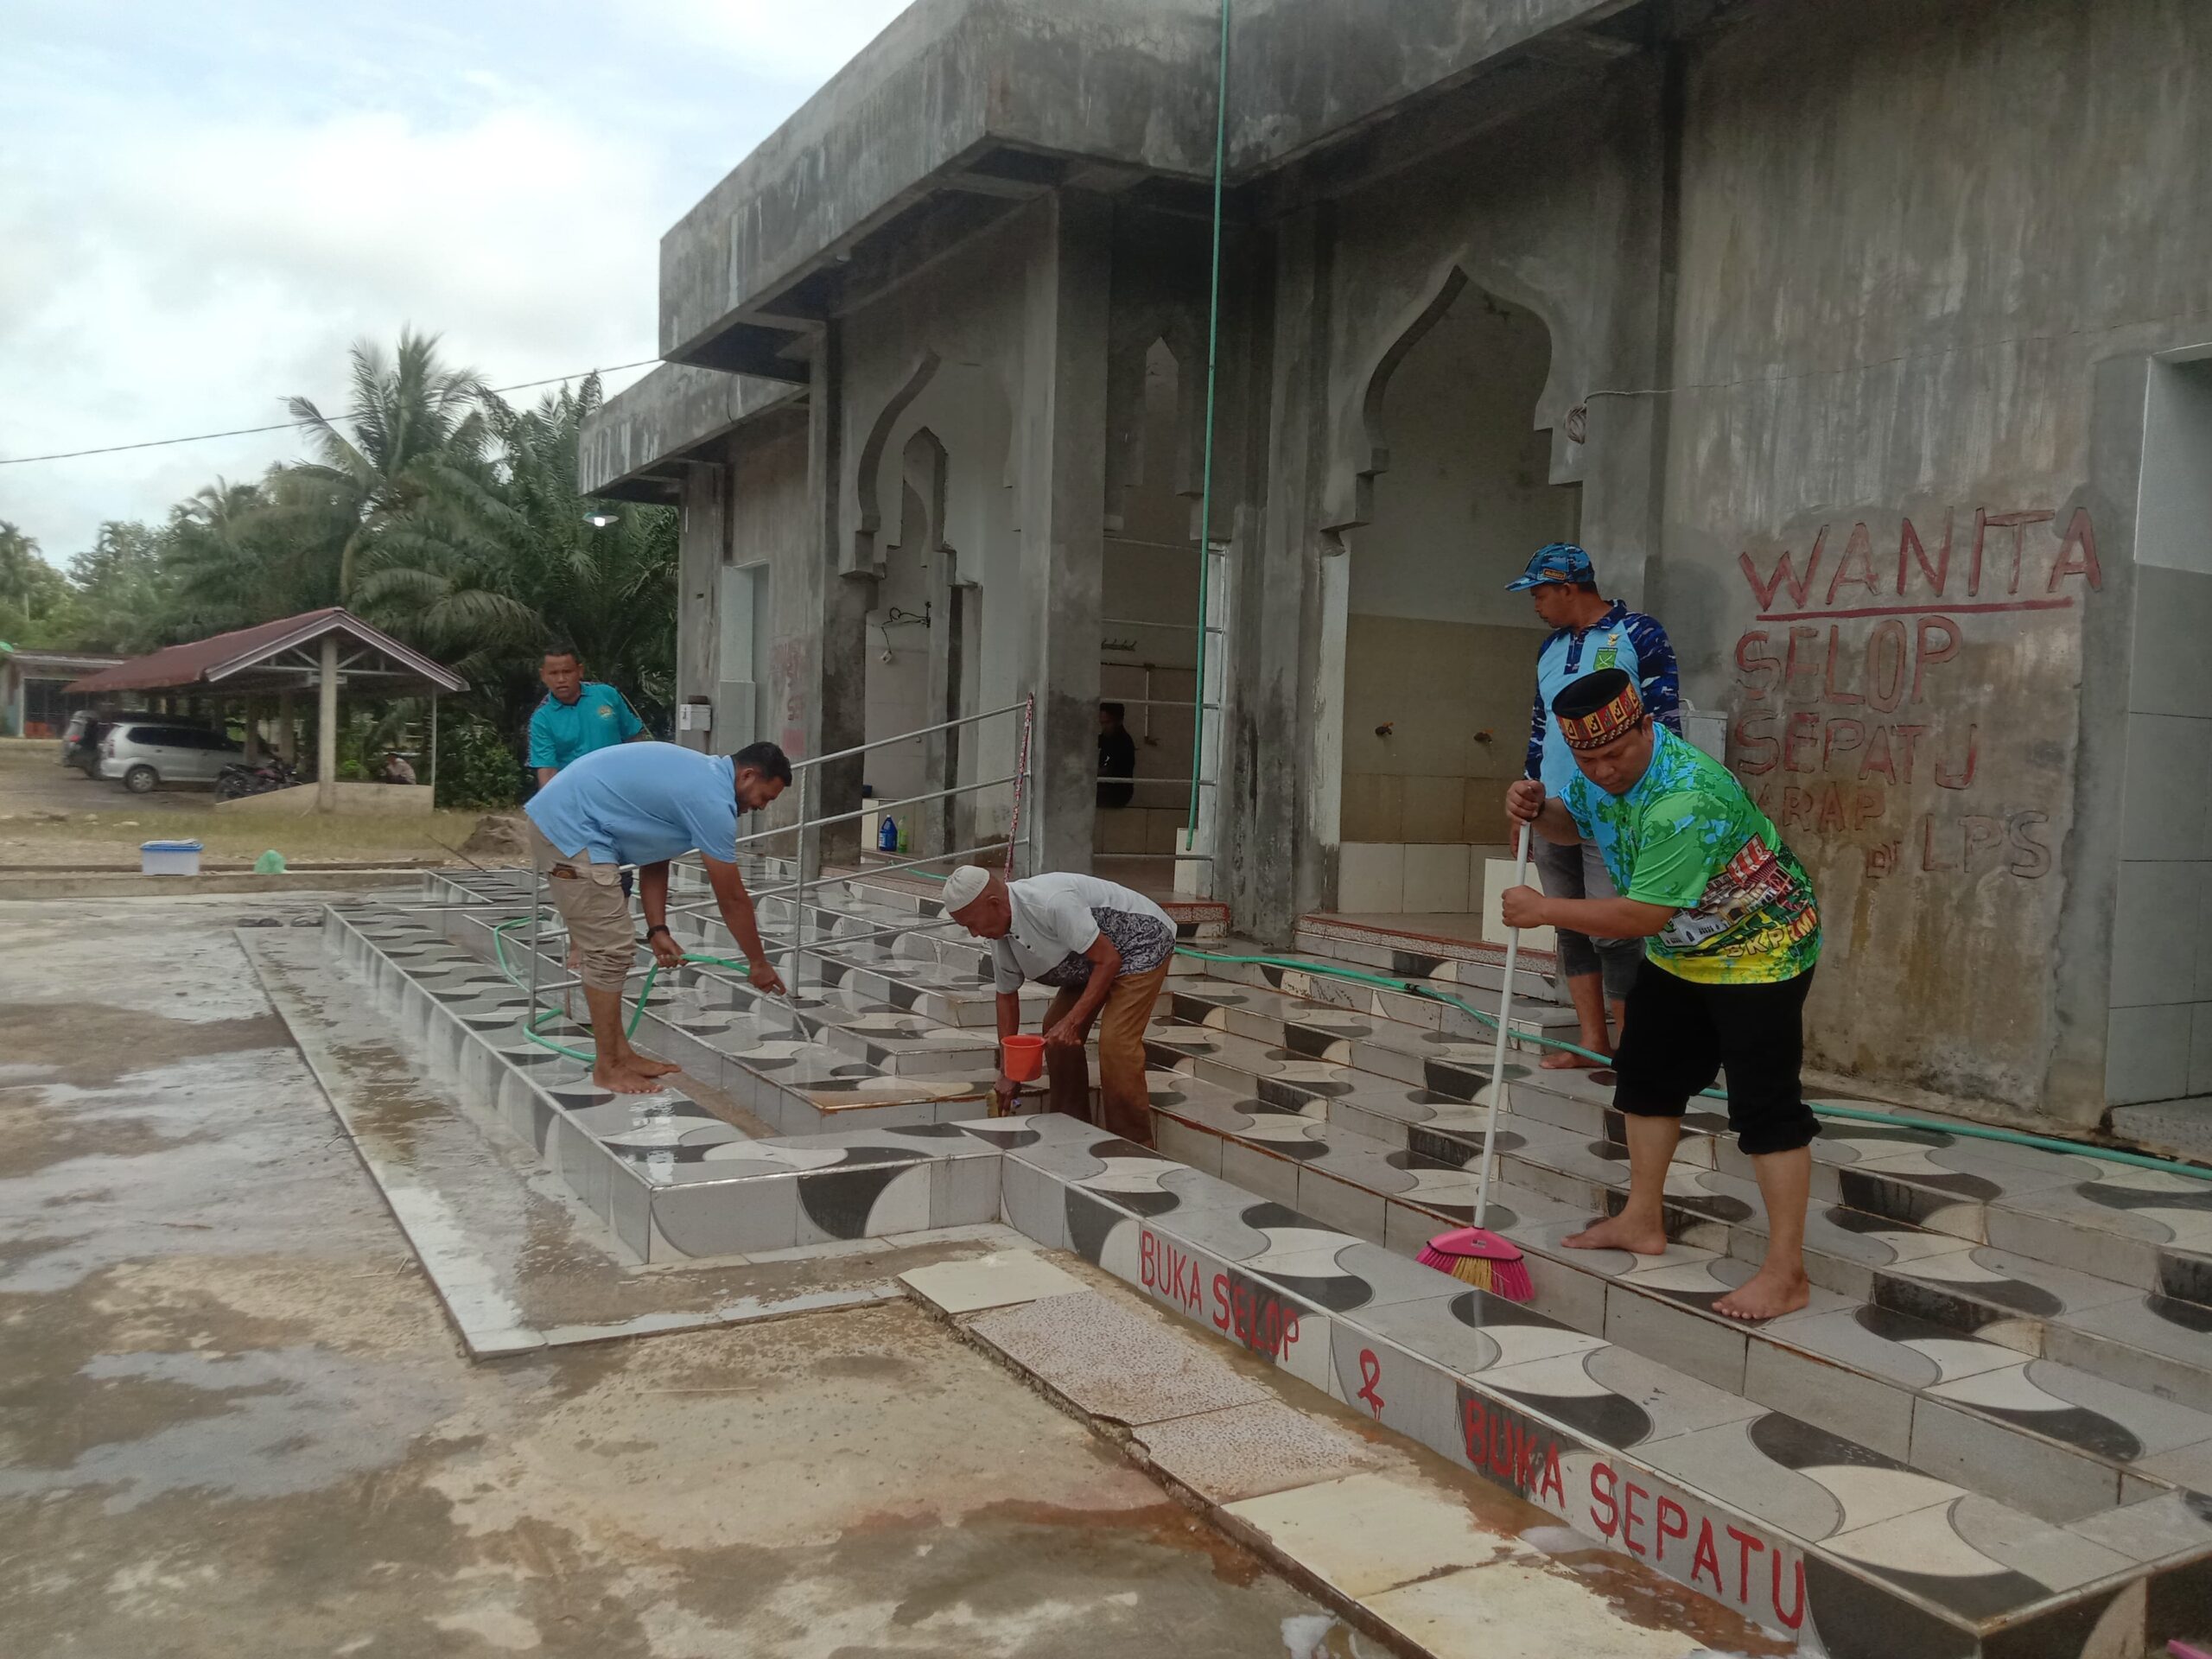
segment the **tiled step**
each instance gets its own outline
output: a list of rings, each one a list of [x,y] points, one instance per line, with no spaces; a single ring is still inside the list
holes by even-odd
[[[580,1084],[580,1069],[519,1040],[512,988],[438,930],[481,939],[483,913],[423,918],[396,914],[326,930],[326,938],[368,975],[419,1041],[547,1159],[647,1261],[743,1252],[967,1221],[987,1205],[1046,1244],[1066,1244],[1218,1332],[1543,1506],[1597,1543],[1641,1556],[1699,1593],[1728,1603],[1833,1659],[2105,1659],[2177,1633],[2211,1589],[2212,1525],[2206,1506],[2141,1478],[2135,1503],[2053,1521],[1911,1463],[1838,1429],[1824,1395],[1818,1425],[1746,1396],[1711,1382],[1669,1357],[1637,1354],[1612,1303],[1702,1318],[1681,1286],[1620,1285],[1649,1264],[1576,1276],[1599,1287],[1594,1325],[1587,1292],[1557,1299],[1583,1323],[1495,1301],[1314,1216],[1056,1117],[966,1121],[752,1141],[676,1094],[614,1099]],[[1445,1206],[1465,1173],[1344,1141],[1337,1169],[1356,1151]],[[1276,1160],[1319,1195],[1325,1180],[1382,1207],[1391,1202],[1322,1170],[1324,1157]],[[1560,1205],[1515,1191],[1524,1234],[1567,1224]],[[671,1018],[715,1018],[682,988],[667,998]],[[1979,1429],[1994,1408],[1977,1398],[1953,1403]],[[1704,1253],[1712,1279],[1742,1267]],[[1166,1089],[1206,1089],[1193,1078],[1166,1077]]]
[[[2212,1315],[2163,1289],[2177,1277],[2185,1284],[2203,1258],[2175,1244],[2177,1227],[2212,1228],[2181,1178],[1882,1125],[1834,1125],[1817,1143],[1809,1269],[1822,1287],[1996,1340],[2191,1406],[2212,1405]],[[1206,1033],[1154,1026],[1154,1056],[1275,1105],[1321,1098],[1344,1127],[1445,1160],[1479,1146],[1478,1102],[1488,1078],[1489,1043],[1262,987],[1195,976],[1174,982],[1165,1011],[1207,1021]],[[754,1081],[746,1055],[719,1049],[713,1058],[739,1074],[734,1092],[794,1133],[864,1100],[901,1118],[941,1116],[987,1091],[995,1052],[982,1029],[966,1045],[930,1017],[929,965],[862,969],[811,1008],[825,1046],[846,1059],[798,1054],[799,1088]],[[1624,1190],[1626,1170],[1604,1074],[1540,1071],[1515,1057],[1510,1100],[1519,1144],[1502,1154],[1514,1182],[1574,1207],[1602,1208]],[[1670,1185],[1670,1224],[1683,1240],[1754,1262],[1764,1252],[1764,1220],[1748,1170],[1716,1113],[1693,1113]],[[750,987],[728,979],[725,1005],[700,1017],[751,1004]],[[886,999],[895,981],[917,988],[904,1009]],[[2050,1265],[2053,1260],[2101,1267],[2101,1274]],[[742,1032],[745,1042],[775,1041],[768,1033]]]
[[[1815,1147],[1820,1197],[1883,1217],[2069,1265],[2167,1299],[2204,1303],[2212,1288],[2212,1181],[1907,1125],[1830,1120]],[[1446,1045],[1432,1033],[1287,994],[1211,979],[1190,979],[1175,985],[1173,1014],[1187,1023],[1204,1024],[1299,1054],[1475,1101],[1488,1085],[1488,1042]],[[1611,1074],[1542,1070],[1519,1054],[1509,1066],[1512,1109],[1599,1140],[1619,1141],[1620,1120],[1611,1109]],[[1749,1179],[1751,1166],[1724,1134],[1726,1113],[1716,1102],[1691,1111],[1678,1160]],[[1878,1103],[1845,1100],[1834,1103],[1880,1111]]]
[[[1486,1040],[1493,1027],[1498,994],[1497,988],[1435,984],[1438,996],[1392,989],[1276,964],[1215,961],[1202,957],[1188,958],[1206,978],[1280,992],[1297,999],[1359,1016],[1440,1032],[1451,1037]],[[1555,1001],[1516,995],[1510,1016],[1516,1033],[1573,1040],[1578,1030],[1573,1009]],[[1453,998],[1480,1013],[1471,1013],[1444,997]],[[1235,956],[1266,953],[1240,949]]]
[[[1592,1211],[1522,1183],[1521,1137],[1509,1117],[1500,1123],[1501,1179],[1487,1221],[1530,1253],[1540,1310],[1592,1335],[1601,1335],[1777,1410],[1823,1413],[1822,1421],[1884,1453],[2054,1521],[2071,1521],[2164,1484],[2193,1484],[2212,1477],[2212,1416],[2062,1365],[1823,1288],[1804,1311],[1751,1328],[1711,1313],[1709,1304],[1751,1274],[1751,1262],[1681,1242],[1656,1258],[1567,1249],[1560,1240],[1586,1224]],[[1473,1220],[1475,1165],[1430,1158],[1348,1129],[1313,1101],[1304,1112],[1274,1108],[1176,1072],[1153,1074],[1160,1150],[1180,1161],[1409,1255],[1434,1232]]]
[[[1296,976],[1298,969],[1281,963],[1309,963],[1338,967],[1428,987],[1459,997],[1488,1011],[1495,1009],[1503,982],[1503,959],[1441,963],[1378,950],[1363,953],[1367,959],[1332,956],[1299,946],[1285,951],[1234,938],[1202,948],[1219,955],[1269,957],[1280,959],[1276,963],[1243,965],[1234,963],[1210,964],[1208,970],[1219,976],[1259,985],[1281,985],[1286,975]],[[1565,1007],[1569,1000],[1565,987],[1548,969],[1532,967],[1524,959],[1515,975],[1516,1003]],[[1363,1012],[1372,1008],[1368,988],[1359,982],[1319,979],[1306,992]]]
[[[1587,1538],[1630,1554],[1831,1659],[2082,1659],[2138,1652],[2181,1629],[2211,1588],[2212,1518],[2201,1501],[2169,1491],[2056,1524],[1921,1471],[1837,1433],[1821,1419],[1773,1410],[1586,1330],[1472,1291],[1300,1210],[1056,1118],[968,1127],[1007,1148],[1001,1184],[1008,1221],[1043,1243],[1075,1250],[1173,1310],[1546,1509]]]
[[[837,994],[799,993],[798,1009],[784,1000],[762,996],[736,976],[713,969],[688,969],[657,988],[637,1033],[642,1046],[677,1063],[789,1135],[849,1127],[857,1116],[892,1128],[931,1123],[974,1115],[988,1100],[996,1072],[995,1053],[958,1029],[915,1020],[912,1039],[882,1011],[858,1014],[836,1001]],[[486,926],[499,912],[454,914],[445,924],[482,974],[491,973]],[[501,979],[493,982],[505,993],[499,1020],[518,1021],[524,1000]],[[540,958],[542,982],[550,984],[563,974],[556,951],[548,949]],[[527,946],[509,945],[509,960],[521,972]],[[944,1070],[950,1058],[963,1052],[971,1063],[963,1069]],[[937,1048],[918,1064],[914,1051],[931,1042]]]
[[[1294,930],[1295,955],[1338,962],[1398,976],[1433,980],[1438,983],[1482,984],[1494,990],[1503,982],[1497,970],[1502,967],[1505,948],[1488,942],[1423,934],[1417,916],[1408,916],[1402,929],[1389,929],[1348,922],[1325,914],[1304,917]],[[1552,953],[1524,947],[1517,954],[1522,973],[1541,979],[1562,1001],[1566,989],[1556,982],[1556,963]]]
[[[1936,1158],[1987,1166],[1977,1147],[1899,1148],[1896,1136],[1920,1132],[1842,1124],[1815,1143],[1815,1208],[1808,1221],[1807,1272],[1821,1287],[2055,1360],[2197,1409],[2212,1410],[2212,1310],[2031,1256],[1965,1232],[1970,1212],[1956,1205],[1944,1212],[1958,1230],[1947,1232],[1861,1209],[1852,1199],[1926,1190],[1922,1162]],[[1481,1081],[1468,1099],[1429,1085],[1415,1088],[1338,1060],[1313,1059],[1228,1029],[1230,1010],[1216,1007],[1206,1027],[1157,1021],[1147,1036],[1155,1062],[1279,1107],[1319,1102],[1330,1119],[1358,1134],[1442,1160],[1470,1155],[1480,1147],[1487,1068],[1470,1068]],[[1589,1095],[1602,1086],[1592,1074],[1531,1072],[1510,1084],[1500,1160],[1516,1185],[1590,1212],[1616,1206],[1627,1190],[1628,1167],[1616,1116]],[[1669,1230],[1679,1237],[1755,1263],[1765,1252],[1764,1215],[1746,1165],[1716,1116],[1685,1133],[1669,1184]],[[2008,1147],[2005,1151],[2082,1166],[2101,1183],[2118,1167]],[[2000,1231],[2010,1212],[1988,1205],[1985,1213]]]
[[[675,1086],[645,1096],[616,1096],[591,1084],[588,1067],[524,1039],[517,1026],[520,1001],[507,982],[418,916],[372,906],[327,918],[325,944],[395,1018],[434,1073],[454,1083],[484,1118],[523,1139],[639,1259],[649,1262],[741,1255],[996,1220],[1001,1206],[997,1185],[1001,1160],[991,1147],[944,1124],[925,1123],[785,1141],[754,1141]],[[574,1024],[550,1023],[546,1035],[573,1046],[588,1039]],[[976,1112],[973,1100],[959,1103],[962,1116]]]

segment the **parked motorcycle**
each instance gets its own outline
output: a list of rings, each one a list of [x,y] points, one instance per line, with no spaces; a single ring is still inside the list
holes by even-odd
[[[280,757],[272,755],[256,764],[234,763],[223,768],[218,778],[215,791],[218,800],[231,800],[290,787],[299,781],[296,769]]]

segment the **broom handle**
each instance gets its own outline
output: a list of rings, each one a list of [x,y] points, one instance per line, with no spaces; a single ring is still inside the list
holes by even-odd
[[[1488,1198],[1495,1164],[1499,1107],[1503,1090],[1507,1043],[1520,933],[1519,927],[1511,927],[1509,934],[1487,1110],[1488,1115],[1473,1224],[1479,1230],[1486,1225]],[[1520,826],[1513,886],[1525,885],[1529,850],[1530,825],[1524,823]]]

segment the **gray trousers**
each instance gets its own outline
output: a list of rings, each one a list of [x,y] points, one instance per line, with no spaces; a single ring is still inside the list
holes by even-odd
[[[1601,972],[1605,996],[1624,1001],[1634,984],[1644,953],[1642,940],[1595,938],[1562,927],[1556,929],[1560,970],[1568,978]],[[1608,899],[1618,896],[1596,845],[1587,842],[1561,847],[1538,836],[1530,852],[1544,892],[1554,899]]]

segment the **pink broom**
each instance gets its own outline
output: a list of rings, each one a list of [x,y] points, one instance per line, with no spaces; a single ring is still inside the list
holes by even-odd
[[[1534,1284],[1520,1249],[1500,1235],[1484,1230],[1491,1180],[1495,1161],[1500,1104],[1504,1090],[1504,1070],[1520,929],[1510,929],[1488,1103],[1488,1117],[1473,1226],[1447,1232],[1432,1238],[1417,1256],[1418,1261],[1505,1300],[1523,1303],[1534,1298]],[[1521,826],[1513,885],[1524,885],[1529,859],[1530,825]]]

